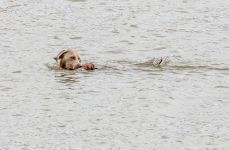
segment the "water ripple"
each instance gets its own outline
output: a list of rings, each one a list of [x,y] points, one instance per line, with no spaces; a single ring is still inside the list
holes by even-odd
[[[228,96],[229,74],[228,27],[229,2],[220,0],[192,1],[185,0],[173,2],[167,1],[151,0],[96,0],[0,0],[0,7],[0,48],[2,52],[0,67],[0,128],[0,149],[96,149],[146,149],[229,149],[228,143],[229,135],[228,124],[229,105]],[[95,62],[98,69],[89,72],[84,70],[69,71],[61,69],[53,60],[60,49],[78,47],[83,62]],[[169,62],[165,61],[165,56],[169,56]]]

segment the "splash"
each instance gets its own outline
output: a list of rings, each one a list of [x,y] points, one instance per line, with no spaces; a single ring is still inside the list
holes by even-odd
[[[164,57],[156,58],[155,57],[142,63],[138,63],[135,65],[145,67],[152,67],[150,66],[155,67],[162,67],[168,64],[170,61],[168,57]]]

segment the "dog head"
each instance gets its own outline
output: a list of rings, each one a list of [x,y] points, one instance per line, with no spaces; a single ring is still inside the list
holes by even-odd
[[[77,69],[81,67],[81,63],[80,65],[81,61],[80,56],[76,50],[72,49],[65,49],[67,50],[63,50],[55,57],[53,58],[58,62],[59,62],[60,67],[64,69],[67,69],[72,70]]]

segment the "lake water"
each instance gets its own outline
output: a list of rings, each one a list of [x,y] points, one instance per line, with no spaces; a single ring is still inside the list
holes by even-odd
[[[0,0],[0,45],[1,57],[0,69],[0,150],[6,150],[161,150],[229,150],[229,144],[229,2],[221,0],[124,0]],[[57,69],[53,58],[63,48],[76,48],[81,55],[82,61],[95,63],[99,69],[92,71],[69,71]],[[168,57],[171,62],[160,67],[154,67],[151,60],[155,57]]]

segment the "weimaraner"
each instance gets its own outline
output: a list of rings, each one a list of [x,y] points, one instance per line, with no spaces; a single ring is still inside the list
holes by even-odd
[[[70,70],[74,70],[80,68],[84,68],[86,70],[92,70],[96,69],[94,65],[95,64],[89,63],[85,64],[81,64],[81,61],[79,53],[74,49],[66,49],[64,50],[63,50],[55,57],[54,58],[59,64],[61,68]]]

